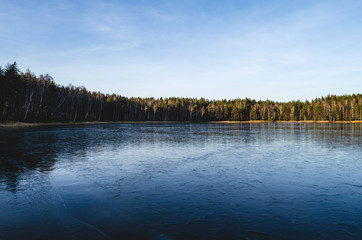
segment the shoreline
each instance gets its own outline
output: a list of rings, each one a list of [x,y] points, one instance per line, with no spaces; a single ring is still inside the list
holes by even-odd
[[[289,121],[277,121],[259,120],[251,120],[247,121],[210,121],[206,123],[362,123],[362,120],[346,121],[337,121],[319,120],[315,121],[313,120],[309,120],[297,121],[293,120]]]
[[[147,123],[153,123],[157,124],[162,123],[166,124],[171,123],[203,123],[224,124],[228,124],[251,123],[306,123],[304,124],[313,123],[353,123],[351,124],[358,123],[362,123],[362,120],[348,121],[315,121],[311,120],[301,121],[276,121],[272,122],[264,120],[251,120],[249,121],[211,121],[201,122],[179,121],[105,121],[83,122],[48,122],[50,123],[42,122],[33,123],[19,122],[6,122],[0,123],[0,130],[6,129],[10,129],[25,128],[32,127],[55,126],[64,126],[79,125],[83,125],[118,124],[126,124]]]

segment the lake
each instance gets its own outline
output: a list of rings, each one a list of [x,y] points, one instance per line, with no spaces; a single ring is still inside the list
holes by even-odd
[[[159,240],[176,239],[359,239],[362,235],[362,124],[312,123],[250,123],[228,124],[168,123],[113,124],[39,127],[0,132],[0,239],[155,239]]]

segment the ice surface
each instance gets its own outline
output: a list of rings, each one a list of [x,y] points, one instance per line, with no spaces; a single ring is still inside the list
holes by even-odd
[[[362,149],[361,124],[307,124],[287,123],[203,124],[143,124],[118,124],[62,127],[32,128],[14,132],[0,132],[1,167],[0,184],[0,239],[42,238],[63,239],[226,239],[273,239],[288,238],[297,239],[358,238],[362,233]]]

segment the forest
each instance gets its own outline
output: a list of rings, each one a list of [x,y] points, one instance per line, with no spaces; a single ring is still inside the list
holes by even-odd
[[[28,70],[24,73],[18,69],[16,62],[9,64],[4,68],[0,67],[0,122],[18,121],[23,122],[73,122],[96,121],[193,121],[197,122],[212,121],[248,121],[253,120],[276,121],[304,121],[308,120],[319,121],[349,121],[362,120],[362,95],[358,94],[338,96],[334,95],[313,99],[312,101],[302,101],[276,102],[268,100],[262,101],[252,100],[248,98],[228,100],[210,100],[202,98],[182,98],[178,97],[162,98],[130,98],[119,95],[88,91],[85,87],[61,86],[55,83],[52,77],[48,74],[37,76]]]

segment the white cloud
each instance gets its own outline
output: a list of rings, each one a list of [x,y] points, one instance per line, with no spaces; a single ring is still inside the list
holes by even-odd
[[[347,91],[341,82],[348,80],[349,86],[357,92],[362,92],[361,87],[358,83],[361,70],[362,57],[360,44],[362,37],[358,30],[361,22],[359,15],[360,3],[322,2],[315,4],[300,4],[300,7],[285,9],[283,5],[268,4],[263,7],[250,7],[241,14],[236,11],[226,15],[213,15],[204,10],[198,16],[196,7],[192,13],[182,9],[156,6],[150,4],[139,6],[112,3],[92,2],[87,3],[75,12],[69,12],[67,16],[72,25],[56,28],[60,15],[56,11],[54,23],[48,24],[30,19],[28,24],[14,29],[19,30],[34,23],[34,29],[29,29],[29,35],[16,45],[10,45],[11,39],[1,40],[7,47],[7,56],[0,56],[0,60],[7,62],[9,58],[16,56],[19,63],[24,60],[26,66],[39,73],[50,72],[58,83],[65,84],[83,85],[92,90],[98,90],[109,93],[114,92],[128,96],[184,96],[216,98],[227,98],[246,97],[290,100],[307,97],[319,96],[327,91],[334,92]],[[45,27],[50,28],[51,38],[43,37],[44,31],[35,29]],[[64,7],[68,12],[77,7],[71,4]],[[21,16],[16,16],[17,23],[25,21]],[[10,33],[10,29],[5,27],[5,32]],[[12,5],[13,11],[18,8]]]

